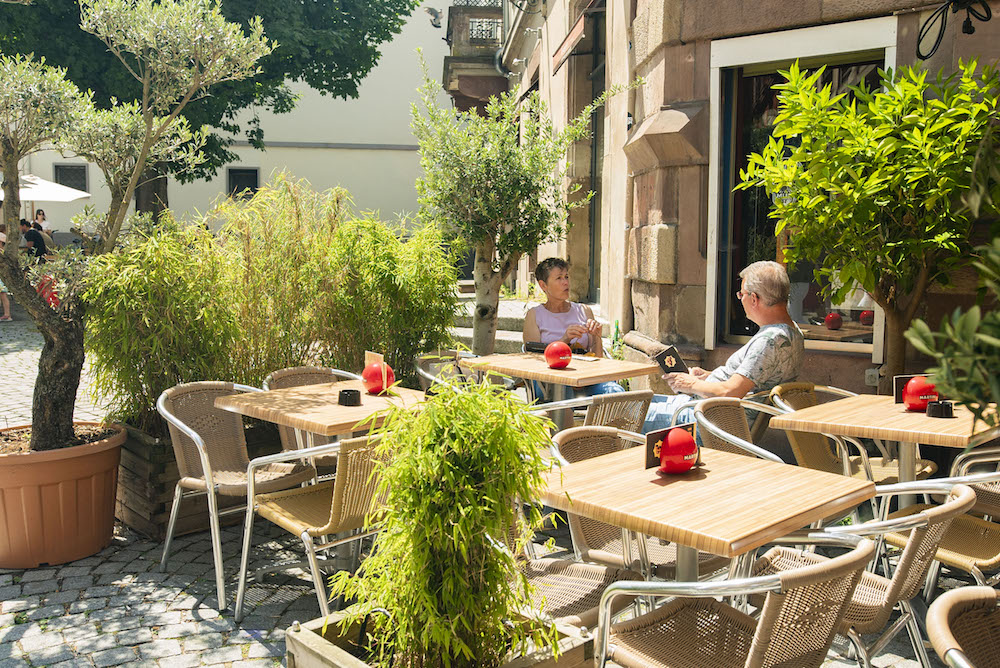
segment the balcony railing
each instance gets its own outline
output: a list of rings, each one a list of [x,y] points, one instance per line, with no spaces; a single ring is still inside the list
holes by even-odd
[[[502,4],[502,0],[452,0],[452,6],[477,7],[488,7],[501,8]]]
[[[493,19],[471,18],[469,21],[469,43],[482,43],[487,42],[499,44],[502,34],[502,19]]]

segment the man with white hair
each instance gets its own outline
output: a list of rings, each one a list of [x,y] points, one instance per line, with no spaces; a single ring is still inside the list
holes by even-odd
[[[697,367],[690,368],[690,373],[673,373],[663,376],[677,395],[655,395],[643,427],[643,433],[669,426],[674,415],[682,405],[696,398],[717,397],[742,397],[753,391],[768,390],[781,383],[795,380],[798,376],[804,353],[803,335],[788,313],[789,280],[785,267],[773,261],[758,261],[740,271],[741,287],[736,294],[749,319],[760,327],[759,331],[721,366],[710,372]],[[693,420],[693,410],[685,409],[675,422],[679,424]]]

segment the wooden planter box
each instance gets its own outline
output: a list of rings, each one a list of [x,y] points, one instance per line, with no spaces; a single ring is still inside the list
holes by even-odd
[[[122,447],[115,515],[127,526],[156,540],[164,540],[175,487],[179,474],[169,437],[155,438],[126,424],[128,435]],[[269,423],[254,423],[245,431],[250,458],[277,453],[281,448],[277,428]],[[183,501],[174,535],[182,535],[208,529],[207,496]],[[243,500],[219,496],[220,509],[243,504]],[[224,524],[242,523],[243,515],[234,514],[222,518]]]
[[[285,635],[287,668],[372,668],[369,664],[351,655],[346,649],[354,647],[358,632],[355,627],[342,636],[339,623],[343,613],[332,613],[324,635],[324,617],[289,628]],[[557,661],[549,650],[540,650],[529,655],[515,658],[503,664],[503,668],[590,668],[593,664],[593,636],[581,637],[579,629],[569,626],[556,626],[560,633],[560,655]]]

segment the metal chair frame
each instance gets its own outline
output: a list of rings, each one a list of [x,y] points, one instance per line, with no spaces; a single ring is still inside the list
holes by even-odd
[[[198,433],[174,415],[166,406],[166,391],[158,397],[156,407],[162,417],[193,441],[198,451],[203,474],[206,482],[206,490],[187,490],[178,482],[175,489],[160,566],[160,572],[166,572],[170,550],[182,499],[196,497],[206,494],[208,499],[210,526],[216,581],[218,610],[225,610],[227,603],[225,589],[221,543],[220,516],[243,512],[244,506],[238,506],[221,511],[219,509],[212,468],[203,439]],[[233,383],[233,389],[244,392],[263,392],[260,388]]]
[[[983,624],[986,618],[996,619],[1000,612],[1000,600],[996,590],[991,587],[964,587],[950,591],[933,603],[928,611],[927,618],[928,633],[937,654],[949,668],[976,668],[972,661],[961,647],[952,629],[959,624],[961,616],[972,613],[975,624]],[[974,651],[966,642],[969,651]]]
[[[238,589],[235,607],[235,621],[242,621],[249,565],[249,555],[252,544],[252,534],[256,511],[254,472],[258,469],[273,463],[281,463],[306,458],[312,458],[327,455],[334,455],[340,452],[341,443],[336,442],[298,450],[284,452],[257,458],[251,461],[247,469],[248,481],[248,499],[254,500],[245,507],[246,513]],[[317,545],[307,531],[299,535],[303,545],[321,612],[325,616],[330,615],[330,610],[318,555],[334,548],[375,535],[378,531],[377,528],[356,533],[341,539],[325,541]],[[281,571],[302,564],[302,561],[287,561],[255,570],[251,576],[255,577],[271,572]]]
[[[780,574],[769,575],[721,581],[681,582],[652,582],[648,581],[618,582],[611,585],[606,589],[601,600],[595,650],[595,667],[604,668],[608,660],[611,607],[615,598],[626,595],[648,597],[660,596],[690,598],[743,597],[755,594],[783,593]],[[847,535],[834,535],[824,532],[807,531],[794,533],[772,542],[778,544],[798,545],[809,544],[856,548],[865,542],[861,536]]]
[[[701,399],[694,406],[695,419],[699,428],[704,429],[712,435],[756,457],[780,463],[785,463],[777,455],[757,446],[722,429],[709,420],[703,411],[705,403],[710,401],[715,402],[725,399],[734,406],[738,406],[742,409],[750,409],[773,416],[782,415],[781,411],[773,407],[746,399],[726,398]]]

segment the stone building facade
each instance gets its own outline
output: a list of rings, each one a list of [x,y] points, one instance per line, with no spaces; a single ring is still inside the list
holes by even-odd
[[[533,0],[504,0],[504,38],[496,58],[497,69],[521,95],[537,89],[556,120],[570,118],[604,89],[643,79],[644,84],[611,98],[595,117],[595,136],[572,151],[568,178],[598,193],[591,207],[578,209],[567,239],[543,247],[519,269],[519,280],[527,283],[535,260],[558,254],[571,261],[574,298],[597,303],[603,318],[656,340],[674,342],[706,368],[721,362],[752,332],[734,298],[739,268],[752,260],[777,257],[772,225],[768,239],[766,198],[752,192],[732,194],[742,160],[765,139],[777,105],[771,86],[779,80],[777,72],[797,60],[809,68],[828,65],[828,78],[835,88],[877,78],[877,69],[916,63],[918,28],[942,2],[883,0],[735,0],[727,3],[703,0]],[[807,278],[798,277],[801,317],[808,340],[807,380],[864,391],[865,371],[882,363],[882,318],[859,291],[844,303],[825,302]],[[951,15],[936,55],[925,63],[929,70],[953,69],[959,61],[977,57],[982,64],[1000,61],[1000,0],[991,1],[996,19],[975,25],[975,34],[962,34],[963,13]],[[833,309],[851,324],[835,341],[814,322]],[[970,301],[971,283],[958,281],[963,294],[937,292],[928,301],[930,308]],[[861,326],[864,310],[875,310],[875,324]]]

